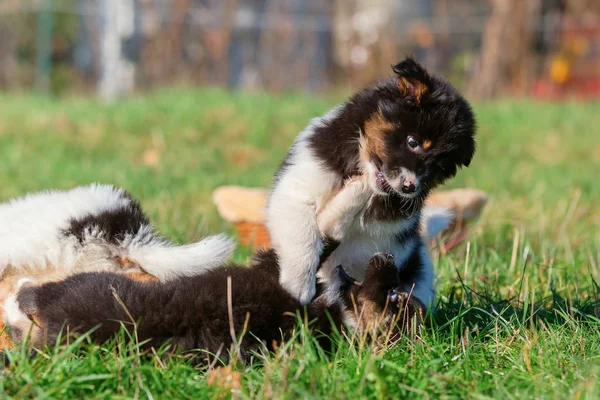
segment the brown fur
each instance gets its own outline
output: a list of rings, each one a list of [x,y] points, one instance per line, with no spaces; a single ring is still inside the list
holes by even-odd
[[[400,92],[403,96],[407,96],[415,98],[416,102],[419,103],[421,102],[421,98],[428,92],[428,87],[422,82],[414,78],[406,77],[398,77],[398,87]]]
[[[393,124],[385,118],[380,108],[365,122],[364,128],[365,134],[364,141],[365,145],[363,150],[370,156],[376,155],[384,153],[385,147],[385,134],[390,130],[394,128]]]
[[[346,312],[357,324],[360,330],[368,333],[373,336],[382,336],[388,340],[396,338],[401,332],[406,333],[417,331],[424,320],[424,316],[426,312],[426,306],[418,299],[397,287],[400,283],[393,259],[388,255],[379,253],[370,260],[366,273],[364,281],[369,283],[353,287],[348,291],[346,303],[350,304]],[[395,295],[395,300],[392,300],[392,295]]]

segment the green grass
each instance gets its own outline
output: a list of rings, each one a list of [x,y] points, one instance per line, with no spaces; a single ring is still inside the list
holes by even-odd
[[[420,343],[403,342],[382,354],[366,346],[342,346],[334,355],[323,355],[306,331],[275,354],[258,360],[252,365],[234,365],[243,375],[240,397],[305,398],[333,397],[340,398],[534,398],[583,399],[600,397],[600,302],[599,297],[600,265],[600,104],[549,104],[524,101],[508,101],[475,106],[479,122],[478,149],[473,164],[450,183],[451,187],[471,186],[488,191],[492,200],[467,241],[447,255],[436,254],[440,304]],[[211,201],[211,190],[224,183],[266,187],[291,141],[311,117],[321,114],[338,99],[293,95],[239,94],[210,89],[201,91],[167,90],[105,106],[92,99],[53,100],[28,96],[0,96],[0,200],[46,188],[66,188],[91,182],[108,182],[128,188],[139,199],[162,233],[181,241],[232,228],[218,217]],[[138,355],[135,346],[121,341],[100,345],[89,344],[83,341],[47,350],[31,360],[24,352],[12,351],[13,367],[0,373],[0,396],[19,398],[217,398],[226,392],[206,385],[207,374],[180,355],[168,357]],[[157,165],[145,165],[142,154],[152,148],[160,156]],[[243,249],[236,254],[237,261],[245,261],[249,252]]]

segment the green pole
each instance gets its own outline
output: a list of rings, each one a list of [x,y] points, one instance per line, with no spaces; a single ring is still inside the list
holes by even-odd
[[[36,50],[36,86],[39,91],[47,93],[50,88],[50,81],[52,65],[51,60],[52,35],[53,23],[53,0],[41,0],[42,7],[38,15],[37,21]]]

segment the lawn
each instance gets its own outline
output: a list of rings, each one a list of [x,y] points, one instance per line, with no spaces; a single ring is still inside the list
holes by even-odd
[[[474,106],[479,120],[478,149],[470,168],[461,171],[448,187],[472,186],[489,192],[491,202],[467,241],[447,255],[435,254],[438,277],[438,307],[420,342],[404,341],[385,352],[374,352],[367,344],[342,345],[335,354],[325,355],[315,346],[309,333],[303,332],[274,355],[259,358],[251,365],[233,365],[241,374],[240,398],[389,398],[541,398],[576,399],[599,398],[600,350],[600,235],[600,103],[547,104],[524,101],[504,101]],[[0,95],[0,200],[37,190],[100,182],[124,186],[137,197],[163,234],[182,242],[214,232],[233,229],[219,218],[211,201],[211,190],[224,183],[266,187],[293,138],[311,118],[324,112],[342,97],[229,93],[214,89],[192,91],[169,89],[104,106],[92,98],[55,100],[25,95]],[[86,343],[85,337],[67,346],[47,349],[33,359],[18,351],[8,354],[15,364],[0,373],[1,398],[220,398],[226,391],[207,384],[207,371],[191,365],[184,356],[140,356],[133,345],[120,341],[100,346]],[[235,258],[244,263],[250,251],[240,248]]]

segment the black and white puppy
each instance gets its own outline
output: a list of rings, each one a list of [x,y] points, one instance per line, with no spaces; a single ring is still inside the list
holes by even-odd
[[[194,275],[205,269],[220,266],[232,255],[234,242],[224,235],[210,236],[198,242],[179,246],[157,236],[154,228],[138,202],[129,195],[125,190],[108,185],[90,185],[78,187],[68,191],[54,191],[35,193],[0,204],[0,283],[9,286],[25,276],[39,280],[57,280],[78,272],[102,271],[123,272],[143,271],[163,281],[182,276]]]
[[[272,351],[278,342],[290,337],[299,320],[310,323],[309,328],[324,335],[318,335],[322,344],[329,348],[331,335],[335,330],[350,329],[385,335],[388,339],[396,337],[408,328],[407,323],[419,322],[423,307],[419,302],[397,288],[397,271],[390,255],[378,254],[370,260],[364,281],[359,283],[350,278],[340,266],[335,269],[331,282],[326,291],[305,308],[280,286],[277,256],[272,250],[256,254],[253,267],[226,266],[207,271],[193,277],[181,278],[168,282],[139,282],[118,274],[108,273],[87,273],[74,275],[62,281],[46,283],[40,286],[24,285],[4,302],[4,319],[12,339],[16,344],[28,336],[35,346],[54,343],[60,332],[82,333],[97,328],[89,334],[95,341],[104,341],[114,336],[123,326],[132,332],[134,321],[137,325],[137,339],[148,342],[144,345],[157,347],[169,340],[174,349],[189,350],[196,349],[205,350],[209,354],[221,354],[225,360],[233,342],[231,326],[237,335],[246,334],[240,342],[239,355],[244,359],[250,359],[252,352],[264,347]]]
[[[392,253],[406,291],[412,288],[415,296],[429,307],[435,297],[433,265],[419,230],[424,212],[423,203],[431,190],[456,174],[459,167],[469,165],[475,150],[475,118],[467,101],[447,81],[431,75],[418,63],[409,58],[393,67],[393,76],[361,91],[323,116],[315,119],[298,135],[275,177],[267,208],[267,223],[273,246],[281,258],[281,285],[303,304],[308,304],[315,294],[317,278],[326,284],[334,267],[341,264],[359,280],[364,274],[366,262],[377,252]],[[332,253],[317,274],[320,257],[324,251]]]

